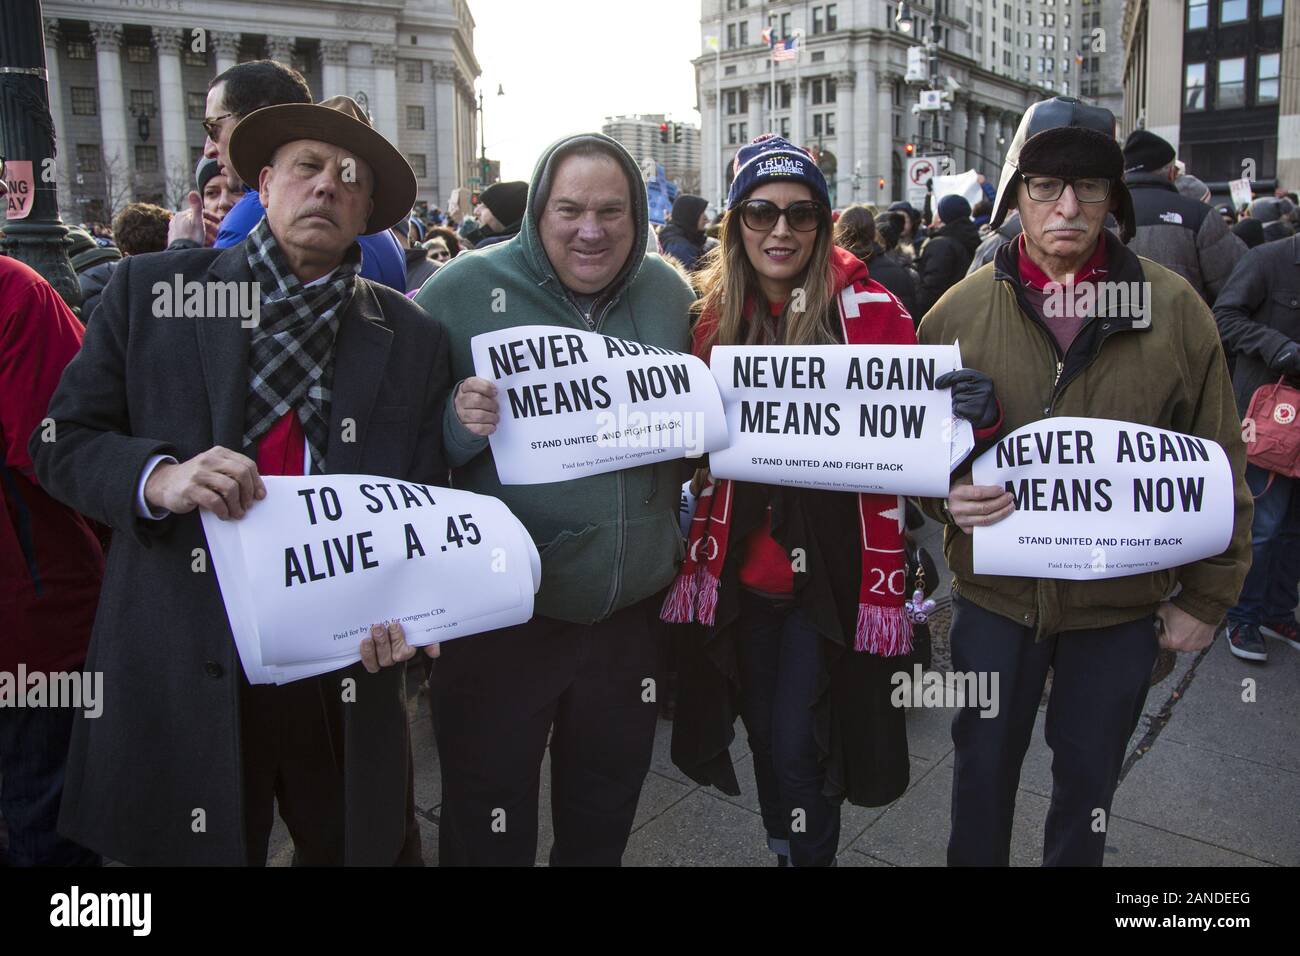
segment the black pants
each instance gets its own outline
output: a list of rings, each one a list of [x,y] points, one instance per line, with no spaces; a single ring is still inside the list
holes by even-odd
[[[345,862],[343,745],[344,735],[342,703],[337,676],[326,675],[281,685],[249,685],[245,680],[241,688],[241,723],[244,781],[247,864],[264,867],[276,804],[294,842],[294,866],[339,866]],[[406,785],[406,837],[394,866],[422,866],[420,833],[415,816],[413,770],[408,741],[408,777]]]
[[[800,608],[789,602],[775,602],[745,591],[742,596],[737,650],[742,681],[742,715],[747,729],[764,825],[772,851],[788,858],[792,866],[829,866],[835,861],[840,833],[840,807],[822,794],[825,776],[815,735],[813,706],[822,665],[822,639]]]
[[[1034,643],[1033,630],[955,596],[951,638],[953,671],[998,674],[997,716],[984,718],[973,701],[959,711],[952,724],[955,752],[948,865],[1008,865],[1013,815],[1022,762],[1029,744],[1049,666],[1054,674],[1044,734],[1052,753],[1053,791],[1045,828],[1043,865],[1101,866],[1111,805],[1128,741],[1140,717],[1159,643],[1151,616],[1101,629],[1068,631]]]
[[[594,625],[580,625],[539,617],[525,624],[445,642],[433,672],[435,717],[443,786],[439,847],[440,865],[534,865],[537,845],[540,767],[549,739],[554,840],[550,865],[619,865],[626,844],[653,749],[658,706],[645,681],[659,682],[656,634],[650,626],[650,616],[659,607],[651,600],[625,609]]]

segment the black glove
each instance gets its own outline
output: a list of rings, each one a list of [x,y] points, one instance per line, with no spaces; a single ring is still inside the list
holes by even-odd
[[[987,428],[997,422],[999,414],[993,380],[985,374],[974,369],[965,368],[946,373],[935,380],[935,387],[941,389],[951,387],[953,414],[971,422],[976,429]]]
[[[1273,362],[1270,367],[1272,371],[1283,375],[1300,376],[1300,348],[1286,348]]]

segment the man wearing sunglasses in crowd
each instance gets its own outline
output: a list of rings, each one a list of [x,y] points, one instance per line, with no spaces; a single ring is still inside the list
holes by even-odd
[[[1140,717],[1159,648],[1190,652],[1205,648],[1241,588],[1250,557],[1251,497],[1244,480],[1244,447],[1228,371],[1213,318],[1203,299],[1181,277],[1124,246],[1136,228],[1133,205],[1123,180],[1124,161],[1111,112],[1064,96],[1034,104],[1026,113],[1006,156],[991,224],[996,229],[1012,207],[1019,212],[1024,234],[1000,247],[993,261],[952,287],[927,314],[917,333],[923,345],[960,342],[965,365],[991,376],[1003,416],[991,442],[1044,417],[1077,416],[1136,422],[1213,440],[1223,447],[1233,467],[1234,533],[1224,553],[1174,569],[1085,581],[974,574],[972,530],[1007,518],[1016,503],[1001,486],[973,486],[968,462],[955,472],[949,499],[923,501],[928,513],[945,523],[945,551],[953,576],[952,662],[954,671],[996,674],[1001,695],[996,716],[963,707],[952,723],[955,748],[949,864],[1007,865],[1020,767],[1030,740],[1049,667],[1054,674],[1044,733],[1052,754],[1053,791],[1045,828],[1045,865],[1101,865],[1112,801],[1128,741]],[[1140,283],[1143,291],[1125,310],[1085,308],[1088,292],[1100,303],[1103,290],[1085,285],[1111,282]],[[1120,221],[1122,240],[1103,227],[1109,210]]]
[[[230,133],[243,117],[264,107],[290,103],[309,103],[313,101],[309,86],[301,74],[292,68],[270,60],[258,60],[239,64],[217,75],[209,84],[203,126],[207,134],[203,156],[217,160],[230,190],[247,188],[239,181],[229,157]],[[223,219],[205,211],[198,192],[191,192],[187,207],[174,216],[168,238],[170,247],[179,238],[197,245],[225,248],[241,243],[266,214],[256,188],[248,189]],[[362,253],[360,275],[405,293],[407,289],[405,257],[396,240],[387,229],[380,233],[357,237]]]

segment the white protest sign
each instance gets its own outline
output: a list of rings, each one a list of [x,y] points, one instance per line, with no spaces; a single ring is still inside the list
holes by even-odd
[[[1229,182],[1231,199],[1234,210],[1240,210],[1242,206],[1248,206],[1252,200],[1252,191],[1249,179],[1244,178]]]
[[[968,201],[972,208],[985,198],[976,170],[969,170],[960,174],[935,176],[932,183],[933,201],[936,207],[939,200],[950,194],[960,195]]]
[[[507,486],[556,482],[710,452],[726,443],[726,430],[718,391],[705,363],[692,355],[595,333],[544,326],[522,326],[473,336],[471,346],[476,375],[494,381],[498,388],[499,422],[489,440],[500,481]]]
[[[1149,426],[1113,420],[1063,417],[1043,419],[1014,431],[973,462],[974,484],[1003,486],[1014,494],[1016,509],[997,524],[974,528],[974,569],[976,573],[1081,580],[1120,577],[1180,566],[1224,552],[1231,539],[1235,514],[1233,476],[1226,454],[1216,442]]]
[[[223,521],[206,511],[201,515],[234,638],[250,683],[279,683],[333,670],[358,660],[358,647],[374,623],[399,620],[411,645],[421,646],[530,620],[540,577],[540,560],[529,534],[498,499],[457,490],[364,475],[314,475],[295,477],[264,477],[268,495],[238,521]]]
[[[729,446],[710,455],[710,469],[714,477],[827,490],[946,497],[952,466],[972,450],[973,438],[969,423],[952,416],[950,391],[934,388],[935,379],[962,366],[957,345],[828,345],[824,346],[714,346],[710,364],[722,395],[729,435]]]

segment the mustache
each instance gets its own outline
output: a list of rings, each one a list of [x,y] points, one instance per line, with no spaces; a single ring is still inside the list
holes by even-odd
[[[1073,219],[1066,219],[1062,218],[1049,222],[1045,227],[1046,231],[1060,230],[1064,229],[1086,231],[1087,227],[1087,223],[1084,217],[1080,216]]]

